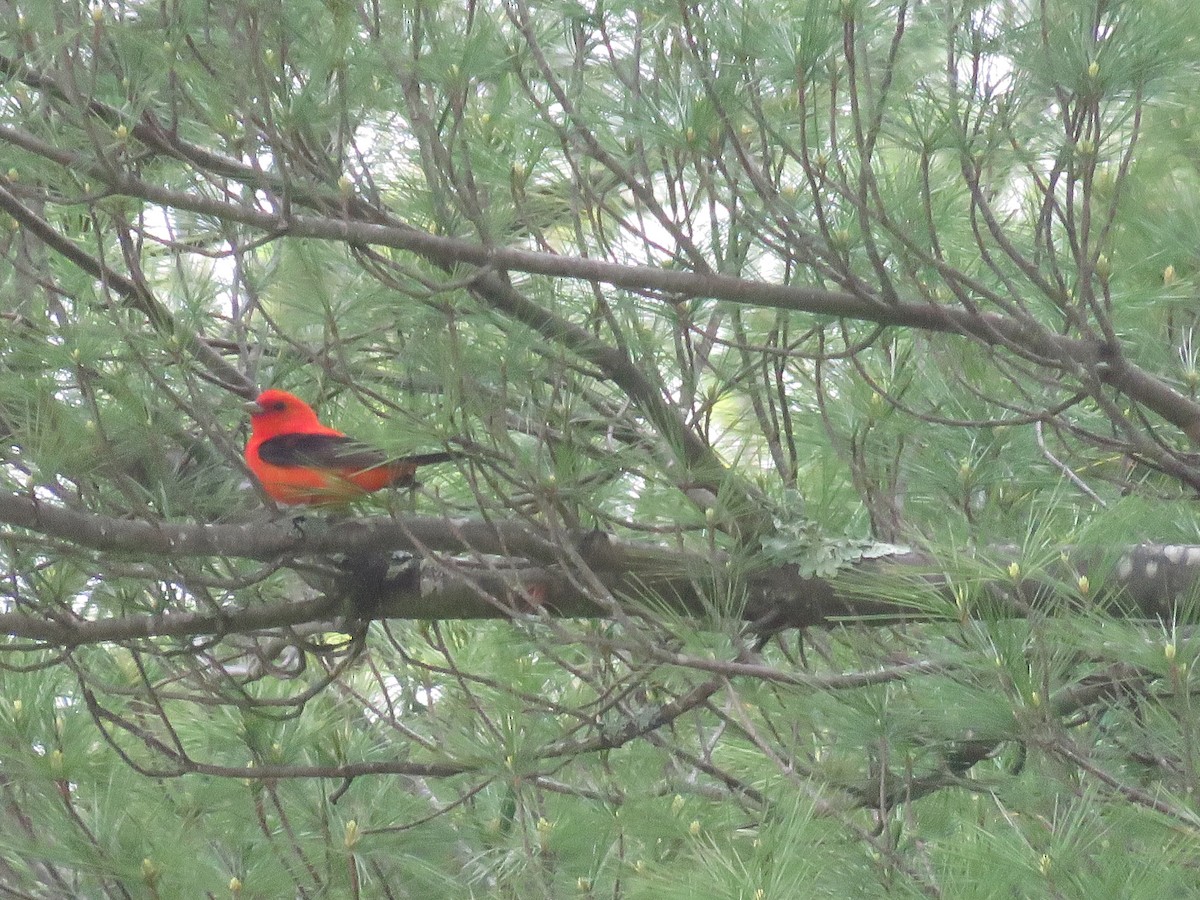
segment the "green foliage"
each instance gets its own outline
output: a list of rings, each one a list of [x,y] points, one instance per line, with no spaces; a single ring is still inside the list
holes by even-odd
[[[723,897],[1191,895],[1197,863],[1196,592],[1171,593],[1154,624],[1127,617],[1130,599],[1111,595],[1139,542],[1195,543],[1198,225],[1200,122],[1193,109],[1200,7],[1176,2],[925,3],[765,0],[728,4],[350,2],[20,5],[0,15],[0,448],[2,497],[65,515],[71,527],[0,513],[0,804],[0,886],[17,896]],[[466,458],[351,510],[309,513],[289,527],[336,540],[348,516],[442,525],[416,588],[397,600],[450,585],[511,619],[357,622],[352,556],[100,548],[122,526],[273,529],[241,461],[244,393],[270,384],[300,393],[326,420],[395,456],[452,448]],[[819,609],[821,628],[747,630],[765,589],[798,620]],[[605,619],[556,619],[556,593],[583,596]],[[925,565],[904,578],[872,564],[909,546]],[[316,622],[289,615],[326,595],[339,602]],[[595,532],[610,536],[631,569],[614,573]],[[473,549],[463,530],[494,524],[500,539]],[[820,593],[836,577],[845,612]]]

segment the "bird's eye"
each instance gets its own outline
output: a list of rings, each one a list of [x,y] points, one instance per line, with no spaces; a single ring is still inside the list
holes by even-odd
[[[271,410],[278,412],[283,412],[286,408],[287,405],[284,401],[280,400],[276,401],[270,405]]]

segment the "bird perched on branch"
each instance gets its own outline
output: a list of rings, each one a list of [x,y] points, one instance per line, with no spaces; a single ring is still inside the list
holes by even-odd
[[[420,466],[446,462],[461,456],[451,451],[434,452],[394,458],[321,423],[313,409],[297,397],[284,391],[269,389],[244,406],[251,417],[251,435],[245,449],[245,461],[267,494],[280,503],[325,505],[344,503],[385,487],[413,485],[415,472]]]

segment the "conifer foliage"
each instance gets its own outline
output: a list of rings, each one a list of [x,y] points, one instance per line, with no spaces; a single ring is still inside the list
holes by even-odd
[[[1195,892],[1200,754],[1191,690],[1196,659],[1200,387],[1196,308],[1200,195],[1200,6],[1175,0],[601,2],[597,0],[248,0],[0,2],[0,883],[5,896],[463,897],[1184,896]],[[248,401],[269,386],[298,395],[328,424],[395,458],[450,460],[419,471],[420,484],[302,513],[273,504],[244,466]]]

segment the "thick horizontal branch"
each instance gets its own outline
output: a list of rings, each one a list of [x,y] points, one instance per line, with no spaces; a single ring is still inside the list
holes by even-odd
[[[1015,580],[1008,563],[1021,563],[1017,551],[995,550],[993,575],[983,568],[963,606],[960,577],[956,594],[937,561],[918,552],[900,552],[858,562],[833,578],[805,577],[793,566],[769,566],[740,576],[736,586],[745,604],[739,609],[717,608],[712,596],[730,596],[727,559],[659,545],[616,541],[594,533],[582,535],[573,548],[560,548],[518,524],[429,517],[373,518],[345,521],[268,521],[250,525],[209,525],[118,520],[14,495],[0,495],[0,522],[12,529],[72,544],[92,554],[97,571],[103,573],[107,559],[204,558],[290,561],[335,555],[353,559],[399,551],[424,557],[401,577],[380,577],[365,585],[361,573],[347,570],[344,579],[331,580],[327,598],[277,605],[72,622],[12,613],[0,616],[0,630],[16,637],[58,645],[264,630],[355,612],[348,602],[370,596],[369,607],[357,611],[370,617],[416,619],[474,619],[534,615],[601,617],[640,609],[697,617],[737,614],[769,627],[808,627],[850,622],[869,624],[963,617],[990,603],[1001,615],[1022,615],[1035,607],[1052,612],[1070,612],[1081,607],[1104,609],[1113,615],[1172,620],[1200,589],[1200,546],[1144,546],[1106,554],[1069,550],[1060,572],[1031,572]]]
[[[247,559],[263,561],[299,556],[400,551],[417,552],[423,547],[446,552],[473,552],[548,561],[558,558],[553,545],[522,527],[471,520],[434,517],[370,518],[329,523],[318,517],[277,518],[239,524],[197,524],[110,518],[21,495],[0,494],[0,523],[21,528],[89,550],[139,557],[195,558],[200,557]]]

